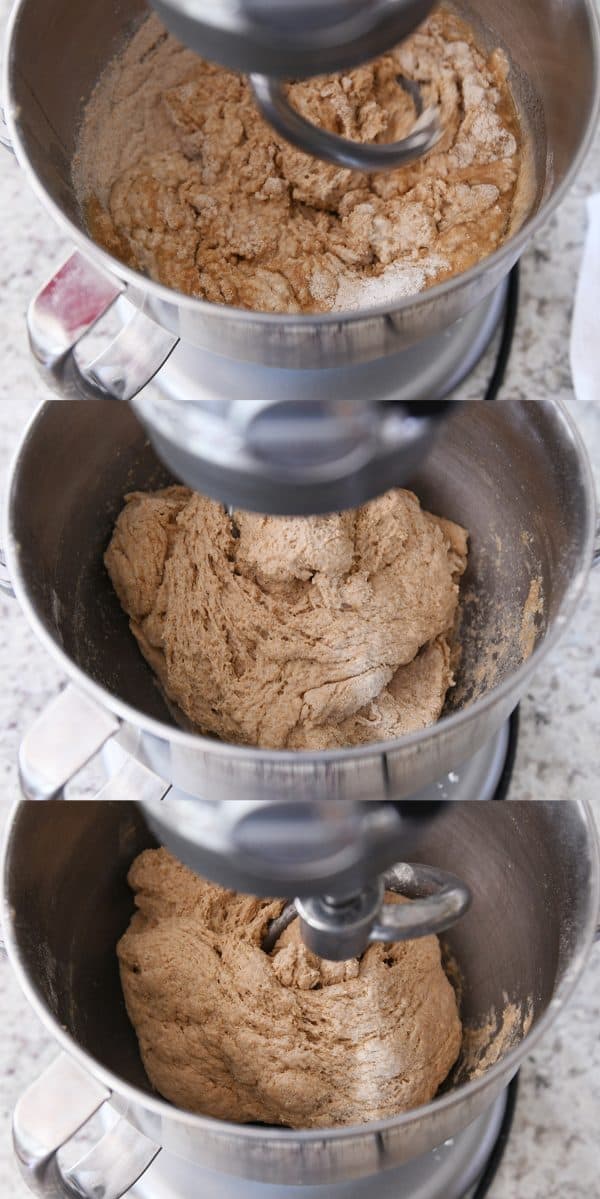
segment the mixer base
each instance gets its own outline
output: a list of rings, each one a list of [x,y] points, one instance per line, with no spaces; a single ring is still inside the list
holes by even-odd
[[[203,1169],[162,1152],[142,1180],[128,1192],[130,1199],[215,1199],[297,1199],[304,1195],[308,1199],[474,1199],[474,1192],[501,1135],[508,1101],[508,1092],[504,1092],[493,1105],[462,1132],[431,1152],[394,1169],[340,1184],[305,1187],[276,1185],[254,1182]]]

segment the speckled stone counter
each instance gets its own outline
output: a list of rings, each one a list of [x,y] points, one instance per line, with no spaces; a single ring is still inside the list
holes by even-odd
[[[570,1006],[524,1065],[515,1127],[503,1165],[489,1199],[588,1199],[599,1194],[598,1120],[600,1113],[600,946]],[[600,571],[593,577],[571,628],[534,680],[521,705],[521,735],[511,791],[512,798],[598,799],[600,696]],[[600,406],[573,404],[568,361],[568,336],[574,289],[585,229],[585,196],[600,189],[600,134],[571,194],[535,240],[522,261],[522,297],[514,349],[502,397],[536,399],[553,395],[569,403],[589,448],[600,493]],[[0,267],[0,342],[3,348],[3,369],[0,375],[0,480],[25,422],[45,394],[28,354],[24,315],[30,297],[66,254],[70,246],[32,196],[14,161],[2,154],[0,180],[0,226],[3,246]],[[17,796],[16,753],[19,738],[61,683],[60,673],[38,644],[13,601],[0,599],[0,656],[3,685],[0,692],[0,775],[4,808],[0,807],[0,823],[4,822],[7,804]],[[54,1056],[54,1047],[22,998],[5,960],[0,955],[0,1195],[22,1199],[29,1193],[18,1177],[9,1141],[10,1113],[18,1095]],[[464,397],[478,397],[491,368],[489,354],[463,389]],[[0,0],[0,31],[8,11],[8,0]]]

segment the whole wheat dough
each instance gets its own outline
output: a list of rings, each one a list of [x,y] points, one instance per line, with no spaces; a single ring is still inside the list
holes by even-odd
[[[318,517],[281,518],[238,512],[233,520],[221,505],[178,485],[154,493],[131,493],[118,519],[104,561],[142,652],[156,673],[164,691],[196,730],[230,741],[271,748],[328,748],[396,737],[435,722],[453,679],[450,639],[457,612],[459,580],[466,566],[467,534],[460,526],[423,511],[415,495],[397,488],[354,511]]]
[[[282,911],[283,901],[260,900],[226,891],[197,877],[163,849],[146,851],[137,858],[128,874],[138,910],[117,948],[127,1011],[136,1031],[144,1066],[154,1087],[177,1106],[222,1119],[309,1128],[353,1124],[387,1117],[430,1101],[456,1061],[461,1043],[461,1027],[455,995],[442,967],[438,939],[433,935],[416,941],[371,945],[360,960],[332,964],[318,959],[303,946],[294,921],[269,956],[260,947],[269,921]]]
[[[101,79],[86,110],[74,166],[74,181],[93,237],[117,257],[174,289],[215,302],[273,312],[344,310],[397,300],[466,270],[494,250],[522,220],[532,200],[522,134],[507,78],[509,65],[502,51],[482,52],[471,27],[444,9],[434,13],[412,37],[385,55],[343,75],[295,83],[289,88],[291,102],[312,122],[361,142],[405,137],[417,119],[414,100],[401,81],[420,84],[425,105],[439,108],[443,137],[427,158],[393,172],[369,175],[323,163],[289,146],[260,116],[246,79],[201,60],[166,34],[156,16],[146,21]]]

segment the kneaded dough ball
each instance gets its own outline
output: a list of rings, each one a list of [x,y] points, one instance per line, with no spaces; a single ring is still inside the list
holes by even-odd
[[[287,929],[269,956],[260,947],[269,922],[283,910],[283,901],[258,899],[229,892],[196,876],[163,849],[142,852],[128,874],[138,909],[117,948],[127,1011],[137,1034],[143,1063],[154,1088],[175,1105],[194,1112],[236,1122],[258,1122],[300,1128],[351,1125],[389,1117],[431,1101],[459,1055],[462,1029],[455,995],[442,967],[438,937],[370,946],[361,959],[336,964],[316,958],[300,941],[297,920]]]
[[[440,716],[447,690],[453,683],[450,642],[458,604],[459,581],[467,560],[467,533],[458,525],[423,511],[415,494],[395,489],[356,510],[316,517],[279,518],[238,511],[232,519],[220,504],[178,485],[154,493],[131,493],[118,519],[104,562],[141,650],[158,677],[165,692],[196,730],[229,741],[270,748],[323,749],[397,737],[430,724]]]

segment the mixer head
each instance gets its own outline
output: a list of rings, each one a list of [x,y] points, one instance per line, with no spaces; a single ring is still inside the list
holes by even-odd
[[[441,135],[436,110],[424,111],[418,87],[400,77],[397,82],[409,91],[414,101],[417,120],[409,136],[394,143],[357,143],[310,124],[289,104],[282,80],[300,79],[349,69],[387,50],[412,33],[431,11],[434,0],[151,0],[163,23],[181,40],[204,57],[249,76],[256,101],[263,114],[281,136],[307,153],[353,170],[376,171],[395,169],[430,151]]]
[[[144,393],[134,404],[158,455],[179,481],[231,507],[275,515],[314,515],[355,507],[410,479],[421,465],[450,406],[450,401],[402,403],[387,401],[332,400],[328,401],[266,400],[168,402]]]

